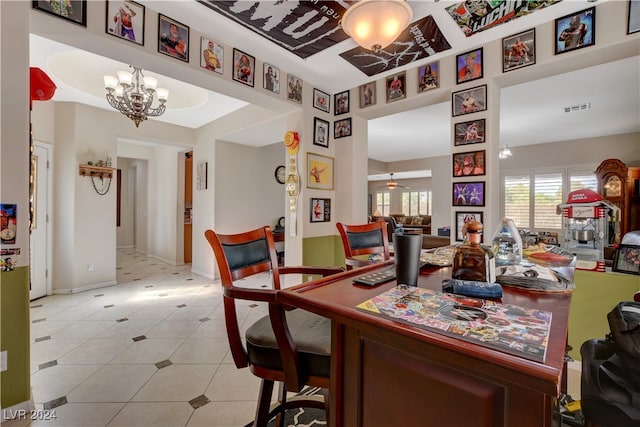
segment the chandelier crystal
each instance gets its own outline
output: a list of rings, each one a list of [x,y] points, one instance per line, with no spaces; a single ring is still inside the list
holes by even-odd
[[[169,91],[163,88],[157,88],[157,79],[150,77],[144,77],[141,67],[129,66],[134,69],[133,73],[125,71],[118,71],[118,78],[108,75],[104,75],[104,81],[106,92],[106,98],[111,106],[134,121],[136,126],[149,117],[156,117],[162,115],[166,109],[165,105],[168,97]],[[160,104],[152,108],[155,96]]]
[[[344,31],[362,47],[376,53],[393,42],[409,24],[413,16],[413,11],[410,5],[404,0],[360,0],[347,10],[343,16],[341,25]]]

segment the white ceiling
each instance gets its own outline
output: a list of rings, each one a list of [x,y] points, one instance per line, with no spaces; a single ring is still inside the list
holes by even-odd
[[[640,132],[640,55],[550,77],[537,79],[523,84],[504,84],[501,94],[500,140],[512,147],[620,133]],[[337,55],[356,46],[352,40],[347,40],[304,60],[194,1],[137,1],[149,8],[164,14],[224,43],[254,54],[262,60],[277,63],[281,69],[301,77],[305,82],[328,92],[335,93],[401,71],[415,68],[446,56],[467,51],[489,41],[499,39],[593,5],[585,0],[568,0],[497,27],[466,38],[444,9],[454,1],[412,1],[414,20],[431,14],[453,48],[443,53],[384,74],[368,77]],[[450,96],[442,96],[440,102],[389,115],[381,110],[369,114],[369,158],[386,162],[445,155],[450,154]],[[102,75],[126,69],[127,65],[33,35],[31,41],[31,65],[41,67],[52,76],[58,86],[54,100],[79,102],[111,110],[103,95]],[[147,72],[171,91],[167,112],[156,120],[196,128],[244,106],[245,102],[204,89],[188,85],[160,74]],[[249,126],[224,139],[247,145],[264,145],[282,141],[283,119],[275,119],[257,126]],[[562,107],[590,103],[591,109],[565,114]],[[192,97],[178,96],[188,92],[192,93]],[[64,77],[69,71],[72,77]],[[608,1],[600,0],[596,5]]]

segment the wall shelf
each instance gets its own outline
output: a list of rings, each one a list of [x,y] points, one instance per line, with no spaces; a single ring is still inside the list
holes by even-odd
[[[105,178],[112,178],[115,169],[110,167],[102,167],[84,164],[80,164],[79,167],[79,175],[82,176]]]

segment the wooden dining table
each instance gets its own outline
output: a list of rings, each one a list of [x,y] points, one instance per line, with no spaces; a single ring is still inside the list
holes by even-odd
[[[387,427],[391,426],[450,427],[552,427],[555,401],[560,394],[566,349],[570,293],[535,292],[513,287],[503,287],[503,296],[497,303],[549,312],[551,317],[543,360],[535,360],[469,340],[459,338],[435,329],[400,321],[356,306],[398,286],[395,280],[373,287],[353,284],[353,279],[365,274],[392,267],[393,260],[301,284],[281,291],[278,297],[282,303],[316,313],[332,320],[331,386],[328,425],[336,427]],[[427,266],[421,272],[417,287],[441,292],[443,280],[451,278],[451,268]]]

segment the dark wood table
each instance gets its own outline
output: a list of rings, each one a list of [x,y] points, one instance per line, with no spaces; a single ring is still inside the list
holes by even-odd
[[[554,400],[559,396],[564,363],[570,301],[570,294],[530,292],[504,287],[502,302],[552,312],[552,318],[545,362],[541,363],[403,323],[357,309],[357,305],[395,286],[395,281],[372,288],[353,285],[352,278],[388,266],[393,262],[380,266],[369,266],[293,287],[278,294],[283,303],[311,311],[332,319],[332,362],[329,425],[344,427],[384,427],[397,426],[470,427],[474,426],[551,427],[554,414]],[[422,271],[418,286],[441,291],[442,279],[451,277],[450,267]]]

